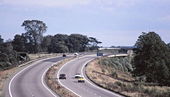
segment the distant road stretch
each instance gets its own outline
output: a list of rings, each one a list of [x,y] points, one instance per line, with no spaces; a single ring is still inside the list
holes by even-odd
[[[5,97],[59,97],[49,89],[46,85],[43,79],[44,79],[44,76],[49,67],[53,66],[51,65],[63,59],[63,57],[57,57],[55,58],[51,58],[43,60],[42,60],[35,62],[18,73],[12,78],[10,82],[8,87],[8,91],[5,95]]]
[[[67,63],[61,67],[58,73],[59,74],[63,73],[67,75],[67,79],[65,80],[60,80],[58,79],[61,85],[63,86],[78,96],[85,97],[122,97],[122,96],[99,87],[94,84],[89,80],[88,79],[85,74],[84,70],[84,66],[91,60],[97,57],[94,55],[88,55],[78,58],[75,59]],[[78,83],[77,79],[74,78],[74,77],[76,73],[78,73],[82,74],[85,78],[85,83]]]

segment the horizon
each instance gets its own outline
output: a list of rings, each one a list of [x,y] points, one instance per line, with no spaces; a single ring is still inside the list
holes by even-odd
[[[106,1],[102,0],[71,0],[73,1],[65,0],[44,0],[40,2],[33,0],[14,0],[16,1],[10,0],[0,0],[0,9],[1,13],[0,16],[2,17],[0,20],[2,22],[0,25],[1,29],[0,30],[0,34],[4,40],[14,39],[14,35],[23,33],[27,32],[21,26],[24,20],[40,20],[47,24],[47,31],[44,35],[66,34],[68,35],[74,33],[81,34],[85,35],[89,37],[94,37],[102,42],[102,46],[106,47],[115,46],[133,46],[136,42],[139,36],[144,32],[155,32],[160,35],[161,39],[166,43],[170,42],[169,40],[170,36],[168,36],[170,33],[170,1],[166,0],[148,0],[150,1],[144,0],[110,0]]]

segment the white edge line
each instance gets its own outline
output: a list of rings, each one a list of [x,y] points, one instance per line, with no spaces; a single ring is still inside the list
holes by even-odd
[[[72,90],[70,89],[66,86],[60,82],[59,78],[59,74],[62,69],[63,68],[69,63],[76,60],[77,59],[84,58],[82,57],[92,56],[90,55],[84,55],[86,56],[79,57],[79,56],[76,58],[66,63],[61,67],[57,73],[57,76],[59,84],[68,90],[80,97],[81,97],[81,96]]]
[[[46,69],[41,78],[41,82],[46,89],[55,97],[57,97],[55,93],[54,95],[54,93],[51,89],[50,90],[48,86],[46,86],[46,84],[44,82],[44,77],[47,72],[50,68],[56,64],[60,62],[61,61],[54,63],[53,62],[52,66],[50,66],[50,67]]]
[[[15,74],[14,77],[13,76],[11,80],[10,81],[8,89],[9,87],[9,93],[10,97],[14,97],[12,96],[11,87],[12,81],[21,73],[27,69],[35,65],[37,65],[35,64],[41,61],[47,60],[53,58],[57,58],[58,56],[54,57],[52,57],[43,59],[36,61],[22,70]]]
[[[70,61],[66,63],[61,67],[57,73],[57,76],[59,84],[68,90],[80,97],[82,97],[80,95],[70,89],[66,86],[61,83],[59,79],[59,74],[62,69],[63,68],[70,62],[71,62],[77,59],[76,57],[75,59]]]
[[[112,94],[118,97],[122,97],[122,96],[110,91],[95,85],[95,84],[91,82],[84,76],[85,72],[83,70],[86,65],[91,61],[95,59],[96,58],[92,59],[83,64],[83,65],[81,69],[81,73],[82,75],[88,83],[97,88],[104,91]]]

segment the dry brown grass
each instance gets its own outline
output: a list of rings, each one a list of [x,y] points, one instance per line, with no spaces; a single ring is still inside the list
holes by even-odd
[[[130,73],[126,73],[121,71],[115,70],[112,69],[103,65],[98,64],[98,60],[100,60],[101,59],[96,59],[89,63],[86,68],[86,73],[89,78],[95,83],[100,86],[107,89],[124,95],[132,97],[170,97],[170,87],[163,86],[165,87],[157,86],[146,86],[142,84],[135,84],[135,78],[132,77]],[[113,74],[114,71],[114,76]]]
[[[57,94],[62,97],[78,97],[78,96],[66,89],[60,85],[56,77],[56,71],[57,73],[60,67],[61,69],[62,64],[63,65],[70,60],[74,59],[72,58],[68,58],[70,59],[66,59],[57,64],[56,64],[53,66],[47,71],[45,79],[48,86]]]
[[[49,53],[45,54],[28,54],[28,55],[31,60],[44,57],[48,57],[60,55],[60,54],[55,53],[47,54]]]
[[[9,78],[11,74],[13,74],[16,70],[16,68],[13,68],[8,70],[2,71],[0,71],[0,97],[2,96],[2,93],[5,81],[8,79],[6,78]]]

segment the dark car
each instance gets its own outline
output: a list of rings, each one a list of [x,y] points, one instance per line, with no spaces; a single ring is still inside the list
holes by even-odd
[[[63,57],[66,57],[66,54],[63,54]]]
[[[59,77],[59,79],[66,79],[66,74],[60,74]]]

